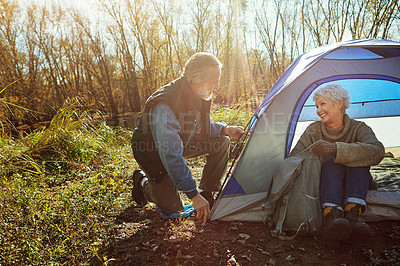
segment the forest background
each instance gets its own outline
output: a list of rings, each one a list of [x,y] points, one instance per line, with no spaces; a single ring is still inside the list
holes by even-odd
[[[130,114],[134,117],[142,108],[147,97],[158,88],[174,79],[178,78],[187,59],[196,52],[205,51],[215,54],[224,64],[220,85],[221,89],[214,98],[214,103],[230,106],[240,103],[255,103],[265,95],[279,77],[297,56],[316,47],[349,39],[374,38],[400,40],[400,19],[399,4],[397,0],[233,0],[115,0],[81,1],[80,5],[73,6],[67,1],[36,1],[0,0],[0,118],[3,126],[14,127],[25,124],[31,125],[40,121],[50,120],[68,99],[79,98],[84,109],[101,112],[118,123],[118,116]]]

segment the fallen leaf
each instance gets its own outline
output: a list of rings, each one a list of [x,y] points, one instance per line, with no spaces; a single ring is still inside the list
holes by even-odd
[[[241,233],[238,235],[246,240],[250,238],[250,235]]]
[[[199,233],[199,234],[204,232],[204,229],[200,228],[201,229],[195,228],[193,230],[194,233]]]
[[[126,260],[131,257],[131,253],[129,251],[123,254],[123,260]]]
[[[168,239],[167,240],[168,242],[173,243],[177,243],[182,241],[182,239],[178,238],[174,237],[176,236],[172,236]]]
[[[216,250],[215,248],[213,251],[213,253],[214,257],[218,257],[216,258],[220,257],[220,256]]]
[[[268,265],[272,265],[272,266],[276,265],[276,262],[271,258],[270,257]]]
[[[180,258],[182,255],[181,250],[178,250],[177,253],[176,257]]]
[[[149,240],[148,242],[142,242],[142,244],[144,247],[148,247],[150,244]]]
[[[146,219],[140,222],[141,223],[146,225],[147,224],[151,224],[152,222],[152,220],[148,219]]]
[[[257,249],[262,253],[262,254],[270,256],[270,253],[260,248]]]

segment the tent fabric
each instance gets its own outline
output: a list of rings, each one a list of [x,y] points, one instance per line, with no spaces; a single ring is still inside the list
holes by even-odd
[[[375,47],[386,47],[391,50],[391,46],[398,49],[399,42],[384,40],[353,40],[348,42],[337,43],[327,46],[317,48],[309,52],[302,55],[295,60],[283,74],[274,85],[261,104],[258,110],[262,108],[265,104],[267,102],[290,84],[295,79],[302,74],[325,56],[329,59],[334,59],[338,60],[341,59],[341,56],[335,56],[336,53],[331,52],[341,47],[343,48],[355,46]],[[355,59],[357,58],[351,57],[350,59]],[[349,59],[345,58],[346,62]]]
[[[240,185],[236,180],[234,176],[232,175],[230,179],[230,181],[226,187],[224,191],[224,195],[237,194],[243,194],[245,193],[241,186]]]
[[[366,211],[360,216],[360,220],[366,222],[375,222],[388,219],[393,220],[400,220],[400,192],[388,192],[376,190],[368,191],[367,198],[367,202]]]
[[[400,159],[394,158],[393,154],[387,153],[385,157],[380,164],[371,168],[372,174],[378,185],[378,190],[368,191],[367,198],[367,207],[365,212],[359,217],[366,222],[372,222],[379,221],[389,216],[392,220],[400,220]],[[390,201],[390,205],[386,203]]]
[[[348,111],[351,118],[378,118],[387,119],[393,117],[400,116],[400,43],[386,40],[353,40],[317,48],[298,57],[276,82],[255,112],[250,122],[250,136],[234,166],[230,179],[225,183],[211,212],[211,219],[254,221],[262,221],[263,211],[261,206],[267,195],[275,169],[288,155],[292,146],[298,122],[316,120],[315,109],[312,105],[312,92],[320,86],[333,82],[341,84],[350,91],[351,96],[354,101]],[[393,145],[400,145],[400,134],[396,134]]]

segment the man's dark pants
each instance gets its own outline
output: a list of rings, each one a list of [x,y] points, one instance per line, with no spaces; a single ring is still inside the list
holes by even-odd
[[[206,159],[206,163],[203,170],[199,186],[199,189],[205,191],[219,191],[221,184],[222,178],[225,173],[229,155],[230,139],[226,136],[213,138],[204,141],[198,141],[190,142],[184,150],[183,155],[184,158],[191,158],[207,154]],[[175,212],[182,211],[184,206],[176,186],[170,176],[164,175],[159,182],[152,182],[150,177],[143,185],[143,190],[146,200],[154,203],[161,208],[164,214],[169,215]],[[144,172],[148,175],[149,171],[142,167],[147,164],[142,163],[138,162]]]

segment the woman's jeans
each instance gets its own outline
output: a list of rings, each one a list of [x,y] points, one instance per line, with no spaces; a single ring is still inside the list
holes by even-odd
[[[323,162],[321,170],[320,189],[321,203],[322,207],[331,206],[342,206],[349,202],[361,204],[365,206],[366,204],[365,200],[367,195],[367,191],[372,183],[372,177],[369,171],[370,167],[349,167],[339,164],[334,163],[334,157],[329,157]]]

